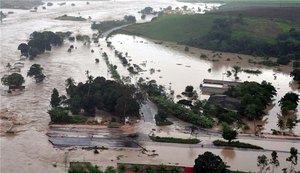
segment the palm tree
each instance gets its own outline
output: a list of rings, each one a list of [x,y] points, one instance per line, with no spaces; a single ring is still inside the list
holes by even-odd
[[[233,72],[235,77],[237,77],[237,75],[240,71],[241,73],[241,67],[239,66],[233,66],[232,68],[232,72]]]

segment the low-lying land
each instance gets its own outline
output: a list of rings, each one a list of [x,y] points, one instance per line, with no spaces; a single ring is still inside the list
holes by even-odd
[[[84,21],[88,20],[80,16],[78,17],[72,16],[64,15],[62,16],[57,17],[54,19],[59,20],[63,20],[78,21]]]
[[[277,12],[276,16],[272,18],[265,17],[250,16],[236,15],[232,12],[227,15],[220,13],[200,15],[201,14],[187,15],[165,15],[156,19],[151,22],[142,24],[137,24],[129,26],[120,30],[119,33],[125,33],[134,35],[138,35],[158,40],[174,42],[200,48],[219,51],[247,54],[257,56],[276,57],[280,59],[277,63],[282,64],[288,64],[290,60],[297,59],[299,53],[296,48],[300,45],[299,32],[300,34],[300,24],[299,20],[292,20],[298,18],[292,13],[285,13],[289,8],[275,8]],[[293,10],[299,10],[300,8],[290,8]],[[273,9],[274,8],[270,8],[269,11]]]
[[[257,149],[262,149],[264,148],[254,145],[250,144],[237,141],[228,142],[220,140],[217,140],[213,141],[213,144],[216,146],[233,147],[242,148]]]

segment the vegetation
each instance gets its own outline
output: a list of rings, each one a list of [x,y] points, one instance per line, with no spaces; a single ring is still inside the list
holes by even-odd
[[[138,84],[142,91],[146,92],[149,96],[151,101],[152,101],[157,104],[158,108],[166,114],[164,115],[172,115],[184,121],[206,128],[212,128],[215,124],[214,120],[209,116],[207,114],[203,114],[202,111],[203,105],[201,104],[196,105],[189,108],[184,106],[181,104],[175,103],[167,97],[163,87],[158,85],[157,85],[155,81],[144,82],[140,79]]]
[[[226,140],[228,140],[228,143],[231,143],[232,140],[236,139],[237,135],[237,131],[230,128],[230,126],[228,126],[228,125],[224,123],[223,128],[222,137]]]
[[[282,20],[277,19],[273,20],[260,18],[249,18],[241,16],[231,16],[212,14],[196,15],[169,15],[163,16],[149,23],[142,24],[138,24],[124,28],[119,32],[123,32],[135,35],[142,35],[153,39],[176,42],[191,46],[220,51],[241,53],[246,54],[264,56],[272,56],[280,58],[279,63],[284,64],[290,60],[300,58],[298,48],[300,44],[300,30],[298,23],[294,21]],[[271,25],[274,31],[268,32]],[[260,28],[256,28],[259,24]]]
[[[18,46],[18,50],[22,51],[21,52],[21,55],[28,56],[31,58],[33,58],[40,54],[44,53],[46,51],[51,51],[53,45],[54,46],[60,46],[63,42],[63,38],[59,35],[50,31],[38,32],[37,33],[36,31],[31,34],[30,35],[30,39],[26,45],[26,43],[22,43]]]
[[[277,95],[276,94],[276,89],[271,84],[264,81],[260,84],[256,82],[250,82],[246,81],[236,87],[230,88],[225,94],[232,97],[237,98],[241,100],[241,104],[239,112],[240,115],[249,119],[249,120],[253,120],[259,118],[260,118],[264,115],[264,111],[269,103],[272,101],[273,96]]]
[[[36,83],[43,82],[44,78],[47,77],[43,74],[42,70],[43,72],[43,69],[40,64],[33,64],[30,68],[28,72],[27,71],[27,76],[32,77],[36,80]]]
[[[298,105],[298,103],[300,99],[298,94],[292,92],[288,92],[290,93],[287,93],[283,96],[279,102],[279,104],[281,108],[282,113],[285,114],[289,112],[290,111],[295,111]]]
[[[152,141],[158,142],[171,143],[175,143],[190,144],[196,144],[200,142],[200,140],[196,138],[188,139],[177,138],[169,137],[165,137],[153,136],[149,136]]]
[[[237,141],[227,142],[220,140],[216,140],[212,142],[214,143],[213,144],[217,146],[233,147],[242,148],[258,149],[263,149],[263,148],[258,146],[246,143],[244,143]]]
[[[277,152],[275,151],[274,150],[271,154],[271,159],[267,159],[269,158],[265,155],[258,156],[257,161],[257,165],[260,169],[260,173],[266,172],[271,169],[270,165],[271,167],[272,165],[272,172],[274,172],[275,168],[279,166],[280,164],[278,158]],[[291,149],[290,147],[290,156],[287,158],[286,159],[287,162],[291,162],[291,164],[289,168],[284,168],[282,169],[283,173],[287,173],[288,172],[292,173],[297,172],[295,169],[296,164],[297,166],[298,156],[298,151],[296,148],[292,147]]]
[[[49,116],[50,114],[51,123],[58,124],[82,124],[86,122],[87,122],[87,117],[79,115],[72,115],[74,116],[69,115],[69,111],[59,107],[54,107],[48,111]]]
[[[22,86],[22,85],[25,81],[23,76],[21,74],[15,73],[10,74],[12,75],[4,75],[1,79],[2,84],[8,86],[13,86],[18,87]]]
[[[298,82],[299,84],[300,82],[300,68],[296,68],[298,69],[294,69],[290,74],[291,77],[293,77],[293,80]]]
[[[263,72],[257,69],[258,70],[244,69],[243,68],[243,72],[251,74],[257,74],[257,75],[262,73]]]
[[[219,156],[215,155],[212,153],[207,151],[203,154],[198,156],[198,157],[195,161],[194,169],[195,173],[201,173],[205,172],[210,173],[226,173],[227,171],[227,167],[228,167]]]
[[[111,77],[116,80],[116,81],[121,82],[121,79],[119,74],[116,69],[117,69],[117,66],[110,63],[108,56],[105,52],[102,54],[102,58],[103,57],[108,68],[111,74]]]
[[[97,165],[93,166],[90,162],[74,162],[76,163],[72,162],[74,163],[70,164],[70,170],[69,168],[68,173],[115,173],[119,172],[114,168],[115,167],[109,166],[104,170],[106,171],[102,171]]]
[[[86,21],[86,19],[80,16],[81,17],[69,16],[65,14],[65,15],[60,16],[55,18],[57,20],[63,20],[78,21]]]
[[[167,112],[163,111],[164,110],[159,109],[157,114],[155,116],[155,121],[157,126],[163,126],[172,125],[173,123],[167,119],[168,115]]]

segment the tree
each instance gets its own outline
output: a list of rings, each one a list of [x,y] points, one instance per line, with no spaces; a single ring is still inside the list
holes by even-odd
[[[291,149],[290,147],[290,155],[286,160],[289,162],[291,162],[290,171],[291,172],[295,171],[294,170],[294,166],[297,165],[298,157],[298,150],[296,148],[292,147]]]
[[[264,155],[260,155],[262,156],[258,156],[257,161],[257,165],[260,169],[259,173],[260,171],[260,173],[267,172],[268,169],[269,171],[270,167],[268,166],[269,162],[268,158]]]
[[[237,74],[241,71],[241,67],[239,66],[233,66],[232,68],[232,72],[233,72],[235,77],[237,77]]]
[[[232,129],[226,124],[224,124],[223,127],[222,137],[226,140],[228,140],[229,144],[232,140],[236,139],[237,135],[237,131]]]
[[[225,173],[226,171],[227,166],[226,165],[220,157],[215,155],[212,153],[207,151],[203,154],[198,156],[199,157],[195,160],[194,171],[197,173]]]
[[[59,95],[58,91],[55,87],[52,92],[50,104],[51,104],[52,108],[58,107],[60,105],[61,99],[59,96]]]
[[[278,158],[277,152],[275,151],[274,150],[271,154],[270,164],[273,166],[272,169],[272,173],[274,173],[274,170],[276,166],[277,168],[280,164]]]
[[[117,173],[117,171],[114,167],[110,166],[108,166],[104,172],[105,173]]]
[[[67,94],[71,94],[71,93],[73,90],[75,86],[75,82],[73,78],[69,77],[71,78],[69,78],[65,81],[66,83],[66,90]]]
[[[36,81],[36,83],[42,82],[44,80],[45,76],[42,71],[43,71],[43,69],[40,64],[33,64],[30,68],[28,72],[27,71],[27,76],[32,77],[34,77]]]
[[[278,120],[277,125],[281,131],[285,128],[285,121],[278,116]]]
[[[21,74],[15,73],[10,74],[12,75],[4,75],[1,79],[2,84],[8,86],[14,86],[18,87],[22,85],[25,81],[23,76]]]
[[[293,77],[293,80],[300,82],[300,68],[296,68],[298,69],[294,69],[290,74],[291,77]]]
[[[287,111],[295,111],[298,105],[298,103],[300,99],[299,100],[299,95],[295,93],[291,92],[289,92],[284,95],[279,102],[280,107],[281,105],[281,111],[285,114],[289,112]]]
[[[21,55],[23,55],[27,57],[28,57],[29,50],[29,46],[25,43],[21,43],[18,47],[18,51],[19,49],[21,51]]]
[[[72,119],[72,117],[68,115],[68,111],[64,110],[61,108],[54,107],[53,109],[52,107],[52,109],[48,111],[49,116],[50,114],[51,122],[54,123],[70,123]]]

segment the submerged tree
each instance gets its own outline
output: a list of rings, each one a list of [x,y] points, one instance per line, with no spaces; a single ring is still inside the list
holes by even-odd
[[[50,103],[53,108],[58,107],[60,105],[61,99],[59,96],[59,95],[58,91],[55,87],[52,92],[51,99]]]
[[[291,149],[290,147],[290,155],[286,160],[289,162],[291,162],[290,171],[291,172],[295,171],[294,170],[294,168],[297,164],[298,160],[298,150],[296,148],[292,147]]]
[[[27,76],[32,77],[36,80],[36,83],[42,82],[44,80],[45,76],[42,71],[43,71],[43,69],[40,64],[33,64],[30,68],[28,72],[27,71]]]
[[[275,151],[274,150],[271,154],[270,164],[272,165],[272,173],[274,173],[275,166],[277,168],[280,164],[278,158],[277,152]]]
[[[199,157],[195,160],[194,171],[197,173],[225,173],[228,171],[226,170],[227,166],[226,165],[220,157],[210,152],[205,152],[204,154],[197,156]]]
[[[260,169],[261,170],[258,172],[263,173],[265,172],[265,173],[271,168],[267,165],[269,165],[269,161],[267,157],[268,156],[262,155],[260,156],[258,156],[257,161],[257,165]]]
[[[8,86],[15,86],[17,87],[22,86],[22,85],[25,81],[23,76],[21,74],[15,73],[10,74],[12,75],[4,75],[1,79],[2,84]]]

